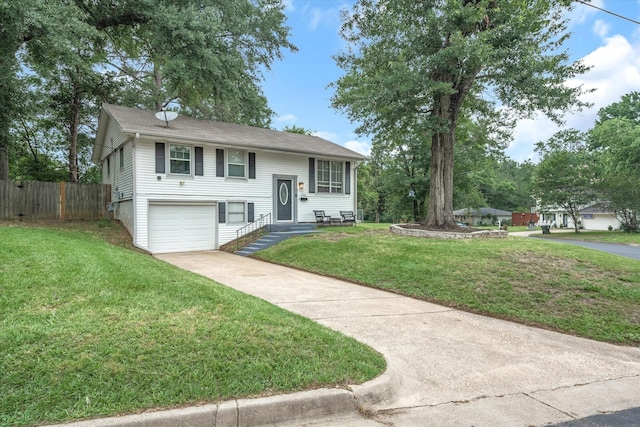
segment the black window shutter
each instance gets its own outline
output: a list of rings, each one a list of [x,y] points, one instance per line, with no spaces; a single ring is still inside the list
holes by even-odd
[[[351,177],[350,162],[345,162],[345,194],[351,194],[350,183],[351,185]]]
[[[155,173],[165,173],[165,144],[156,142],[155,147]]]
[[[309,158],[309,182],[308,193],[315,193],[316,189],[315,180],[315,158]]]
[[[247,211],[248,221],[249,223],[254,222],[254,203],[251,202],[247,204]]]
[[[256,179],[256,158],[255,153],[249,152],[249,179]]]
[[[223,177],[225,176],[224,165],[224,150],[222,149],[216,149],[216,177]]]
[[[226,221],[226,203],[224,202],[218,202],[218,222],[221,223],[225,223]]]
[[[204,175],[203,156],[203,147],[195,147],[195,175],[198,176],[202,176]]]

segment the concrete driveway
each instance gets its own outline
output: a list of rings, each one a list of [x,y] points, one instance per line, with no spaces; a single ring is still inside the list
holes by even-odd
[[[364,342],[383,354],[388,361],[388,369],[382,376],[368,383],[351,387],[360,407],[372,416],[365,418],[357,413],[349,414],[349,420],[333,418],[314,420],[294,421],[291,425],[308,425],[477,426],[537,426],[566,421],[640,406],[640,349],[611,345],[468,313],[253,259],[216,251],[156,255],[159,259],[210,278],[227,286],[258,297]]]

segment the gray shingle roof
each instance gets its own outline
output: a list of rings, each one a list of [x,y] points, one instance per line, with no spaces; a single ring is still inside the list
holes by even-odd
[[[609,203],[598,203],[591,205],[581,209],[577,212],[580,214],[591,213],[591,214],[606,213],[612,213],[612,208],[611,210],[608,204]]]
[[[183,116],[179,116],[174,120],[169,122],[169,126],[165,127],[166,123],[155,118],[154,112],[147,110],[119,106],[108,104],[103,104],[103,111],[116,120],[124,133],[132,135],[139,134],[143,137],[172,138],[230,146],[295,153],[318,156],[357,160],[366,160],[367,157],[327,140],[314,136],[305,135],[215,121],[203,120]],[[104,142],[96,141],[97,145]]]

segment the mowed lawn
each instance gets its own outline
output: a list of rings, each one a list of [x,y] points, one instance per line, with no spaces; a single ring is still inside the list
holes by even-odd
[[[288,392],[326,386],[343,386],[367,381],[382,373],[385,367],[384,359],[370,348],[306,319],[193,274],[188,273],[127,247],[126,242],[112,238],[123,233],[121,227],[107,221],[69,227],[20,227],[0,225],[0,426],[20,426],[68,421],[148,410]],[[115,245],[104,241],[116,240]]]
[[[329,229],[324,233],[293,238],[257,254],[259,258],[331,276],[339,277],[358,283],[469,311],[608,342],[634,346],[640,345],[640,262],[546,239],[511,237],[504,239],[445,240],[398,236],[388,231],[388,226],[360,224],[357,228]]]

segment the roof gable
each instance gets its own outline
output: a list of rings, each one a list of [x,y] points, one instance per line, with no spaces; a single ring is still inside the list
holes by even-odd
[[[185,140],[202,143],[209,143],[226,146],[304,154],[312,156],[321,156],[365,161],[367,157],[327,140],[314,136],[305,135],[215,121],[196,119],[183,116],[179,116],[168,124],[155,118],[154,112],[147,110],[119,106],[103,103],[99,126],[94,147],[94,160],[104,144],[105,130],[109,119],[115,120],[119,127],[126,134],[133,136],[137,134],[141,137],[153,139],[168,139]]]

